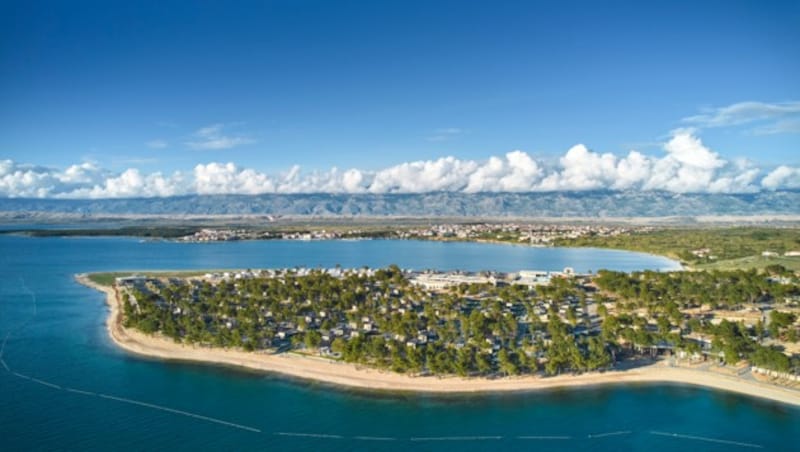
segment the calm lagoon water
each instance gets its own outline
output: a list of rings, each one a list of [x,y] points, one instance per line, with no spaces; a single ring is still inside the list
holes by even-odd
[[[162,450],[261,450],[277,448],[288,450],[431,450],[438,449],[481,450],[502,448],[548,450],[732,450],[741,449],[794,450],[800,438],[800,410],[780,404],[700,388],[676,386],[623,386],[514,394],[448,397],[365,393],[235,369],[142,359],[119,351],[106,336],[104,323],[107,312],[102,295],[73,282],[74,273],[123,269],[257,268],[307,266],[377,267],[395,263],[402,267],[477,270],[562,269],[568,265],[580,271],[604,268],[623,270],[676,268],[674,262],[651,255],[591,249],[543,249],[498,245],[401,241],[309,242],[245,242],[210,244],[183,244],[123,238],[30,238],[0,235],[0,340],[7,339],[2,353],[10,371],[0,368],[0,449],[5,450]]]

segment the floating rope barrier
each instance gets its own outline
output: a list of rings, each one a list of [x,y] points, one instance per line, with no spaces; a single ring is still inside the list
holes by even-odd
[[[12,374],[18,377],[19,378],[29,380],[32,378],[26,375],[21,374],[17,372],[13,372],[12,370]]]
[[[97,394],[92,392],[80,390],[78,389],[68,387],[64,387],[63,389],[69,392],[80,394],[88,396],[97,396]]]
[[[385,437],[363,436],[356,436],[352,438],[356,440],[369,441],[396,441],[397,439],[398,438],[390,437]]]
[[[62,387],[53,383],[48,382],[43,380],[31,377],[29,377],[30,380],[36,383],[53,388],[53,389],[62,390]]]
[[[633,433],[630,431],[614,431],[616,432],[611,432],[595,434],[590,434],[589,433],[588,438],[593,439],[609,437],[614,436],[627,435]]]
[[[410,441],[472,441],[495,440],[499,440],[503,438],[502,436],[445,436],[443,437],[414,437],[410,438]]]
[[[97,397],[145,407],[194,418],[227,426],[249,431],[259,433],[262,431],[256,428],[219,419],[189,412],[135,400],[103,394],[97,394]]]
[[[568,440],[573,439],[569,436],[555,436],[541,435],[536,436],[517,436],[516,439],[523,440]]]
[[[763,448],[763,446],[756,444],[740,442],[736,441],[711,438],[676,433],[672,433],[656,431],[650,431],[650,434],[654,435],[677,438],[709,442],[750,448]]]
[[[342,439],[345,437],[338,435],[327,434],[307,433],[283,432],[276,432],[273,434],[280,436],[302,437],[306,437],[326,439]]]

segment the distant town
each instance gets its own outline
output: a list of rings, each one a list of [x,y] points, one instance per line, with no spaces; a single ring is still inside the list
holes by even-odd
[[[316,240],[382,238],[419,239],[499,240],[514,240],[519,243],[547,246],[561,239],[575,239],[588,236],[603,237],[610,237],[633,232],[644,232],[653,231],[652,227],[592,225],[536,224],[514,223],[489,223],[467,224],[452,223],[432,225],[427,227],[402,228],[377,230],[355,229],[334,230],[316,229],[305,231],[280,231],[240,229],[204,229],[175,239],[182,242],[203,242],[280,239],[287,240]]]

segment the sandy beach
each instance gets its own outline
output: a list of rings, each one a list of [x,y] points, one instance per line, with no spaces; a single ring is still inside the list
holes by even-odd
[[[338,362],[326,359],[288,354],[276,355],[178,344],[171,340],[145,334],[122,326],[120,306],[113,289],[93,283],[85,274],[75,275],[78,282],[106,294],[106,301],[110,308],[107,324],[108,333],[116,344],[129,352],[155,358],[237,366],[348,387],[368,390],[439,393],[466,393],[523,391],[614,384],[653,383],[669,383],[702,386],[800,406],[800,391],[771,384],[718,373],[681,367],[671,367],[662,362],[629,370],[550,377],[530,376],[491,379],[451,377],[415,377]]]

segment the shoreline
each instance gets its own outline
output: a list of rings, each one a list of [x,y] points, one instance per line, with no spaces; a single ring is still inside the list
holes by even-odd
[[[800,391],[767,383],[746,380],[732,376],[681,367],[672,367],[660,362],[632,369],[558,376],[553,377],[527,376],[491,379],[474,377],[470,378],[452,376],[442,377],[429,376],[415,377],[322,358],[289,354],[276,355],[217,348],[209,348],[176,343],[169,339],[148,335],[122,326],[120,305],[113,288],[94,283],[84,274],[77,274],[74,278],[78,283],[104,293],[110,311],[105,323],[109,336],[117,346],[131,353],[152,358],[194,362],[206,364],[235,366],[355,389],[394,392],[412,392],[432,394],[469,394],[522,392],[563,388],[588,387],[602,385],[646,383],[666,383],[705,387],[775,401],[800,408]]]

